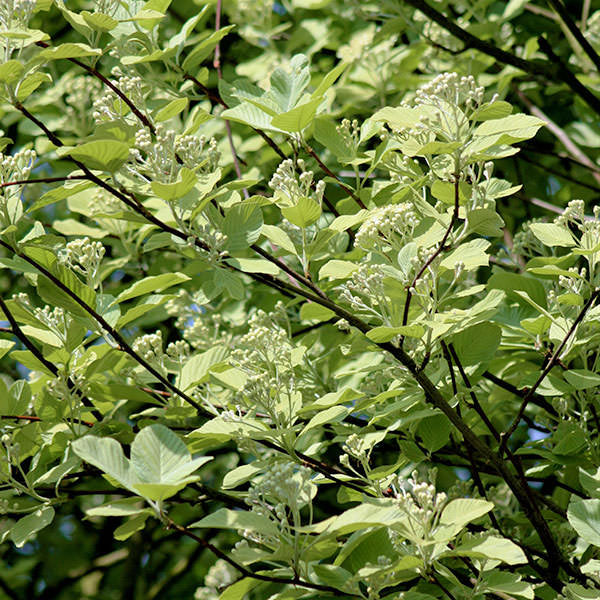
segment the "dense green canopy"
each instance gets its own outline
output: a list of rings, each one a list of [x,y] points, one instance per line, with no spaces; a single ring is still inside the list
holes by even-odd
[[[380,0],[216,0],[0,0],[0,551],[0,598],[260,600],[341,598],[371,600],[591,599],[600,597],[600,214],[600,9],[588,0]]]

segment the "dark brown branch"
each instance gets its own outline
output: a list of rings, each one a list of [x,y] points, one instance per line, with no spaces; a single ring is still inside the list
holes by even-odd
[[[154,126],[147,116],[143,114],[129,98],[116,86],[107,78],[95,68],[87,65],[76,58],[68,58],[67,60],[77,65],[101,81],[115,93],[130,109],[135,116],[155,135],[156,131]],[[42,40],[35,43],[40,47],[48,48],[50,45]]]
[[[527,394],[527,390],[518,388],[512,384],[486,370],[482,375],[482,376],[501,388],[521,398],[522,398]],[[530,402],[543,409],[554,417],[558,417],[558,414],[552,405],[541,395],[535,393],[530,396]]]
[[[497,441],[500,441],[500,435],[489,419],[481,406],[468,377],[456,352],[452,344],[449,344],[448,348],[450,353],[469,392],[474,409],[478,414],[490,432]]]
[[[323,172],[334,179],[345,193],[362,209],[367,209],[367,208],[361,199],[347,186],[341,181],[341,179],[326,166],[311,146],[306,143],[305,142],[304,147],[307,152],[317,163]]]
[[[590,59],[596,68],[597,71],[600,72],[600,57],[598,54],[585,37],[582,32],[572,19],[569,12],[560,0],[547,0],[548,2],[556,11],[573,36]]]

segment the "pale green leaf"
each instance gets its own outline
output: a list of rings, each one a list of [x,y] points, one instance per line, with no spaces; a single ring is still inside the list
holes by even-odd
[[[567,228],[554,223],[532,223],[528,226],[537,239],[547,246],[552,247],[556,246],[565,247],[571,247],[577,245],[572,235]]]
[[[568,521],[582,539],[586,542],[595,546],[600,546],[600,499],[584,499],[576,498],[569,503],[567,514]]]
[[[44,506],[27,515],[18,520],[16,524],[11,527],[10,534],[10,538],[14,543],[17,548],[20,548],[38,532],[47,526],[53,521],[55,513],[54,509],[50,506]]]
[[[182,273],[164,273],[164,274],[153,276],[149,276],[132,284],[129,288],[125,290],[114,300],[113,304],[117,304],[148,293],[156,293],[177,284],[190,280],[188,276]]]

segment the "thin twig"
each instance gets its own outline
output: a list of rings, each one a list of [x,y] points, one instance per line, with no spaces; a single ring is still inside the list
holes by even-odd
[[[300,579],[298,576],[291,578],[272,576],[262,574],[248,569],[243,565],[235,561],[227,554],[211,543],[194,533],[188,528],[178,524],[169,517],[165,517],[165,521],[168,529],[173,529],[186,536],[194,540],[202,546],[210,551],[216,556],[227,563],[239,572],[243,577],[247,577],[270,583],[278,583],[288,585],[297,586],[329,593],[338,596],[339,592],[338,588],[314,583]],[[346,596],[361,597],[355,594],[345,593]]]
[[[600,71],[600,57],[593,47],[585,37],[580,29],[571,18],[569,12],[560,0],[547,0],[550,5],[554,8],[572,35],[590,59],[596,68],[597,71]]]
[[[0,308],[9,322],[13,333],[47,370],[56,377],[60,376],[59,369],[52,363],[46,359],[42,353],[31,341],[22,330],[2,297],[0,297]],[[66,381],[67,387],[76,394],[84,406],[89,409],[93,416],[100,422],[103,418],[102,414],[94,407],[93,402],[82,393],[70,377],[67,376]],[[0,244],[10,249],[9,245],[0,240]]]
[[[506,450],[509,439],[516,429],[533,395],[546,377],[557,363],[561,353],[568,341],[574,333],[597,298],[600,294],[600,288],[593,292],[588,300],[582,308],[563,339],[551,357],[546,366],[532,387],[527,392],[524,396],[520,407],[516,417],[508,429],[502,436],[502,442],[500,448],[500,455]]]

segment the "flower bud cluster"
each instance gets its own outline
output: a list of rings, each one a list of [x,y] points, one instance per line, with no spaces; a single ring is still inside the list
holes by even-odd
[[[571,267],[567,271],[573,274],[573,276],[559,275],[558,282],[559,287],[564,288],[567,292],[579,295],[581,294],[585,285],[586,285],[587,269],[583,266],[580,270],[576,267]]]
[[[0,3],[0,31],[8,31],[12,29],[27,29],[30,20],[36,5],[36,0],[3,0]]]
[[[211,264],[217,266],[218,264],[227,253],[226,248],[228,241],[228,236],[220,231],[216,230],[209,222],[202,225],[194,223],[191,228],[194,234],[189,236],[187,240],[187,244],[192,250],[196,252]],[[198,246],[196,242],[198,239],[203,241],[206,245],[207,249]]]
[[[368,460],[369,449],[363,438],[362,438],[355,434],[350,434],[342,446],[342,449],[346,455],[351,457],[362,463]]]
[[[460,76],[456,73],[443,73],[438,75],[432,80],[418,89],[415,96],[414,105],[432,105],[438,107],[440,106],[440,100],[454,106],[460,106],[464,104],[465,108],[474,110],[482,103],[485,91],[484,87],[478,87],[473,76]]]
[[[102,85],[100,81],[94,78],[88,78],[84,76],[77,76],[67,79],[65,86],[65,101],[67,105],[65,113],[65,123],[71,126],[79,124],[81,130],[85,135],[93,129],[95,117],[90,118],[90,112],[89,107],[92,102],[92,98],[96,98],[100,94],[102,89]]]
[[[154,365],[163,366],[164,358],[162,332],[159,330],[152,334],[146,334],[136,339],[133,344],[133,350],[146,361]]]
[[[357,118],[351,121],[348,119],[343,119],[340,125],[336,125],[336,132],[340,135],[345,146],[351,149],[351,153],[356,154],[360,141],[360,127]]]
[[[14,155],[5,155],[0,152],[0,183],[24,180],[28,179],[36,159],[36,153],[32,150],[22,150]]]
[[[411,202],[404,202],[399,204],[393,204],[380,207],[371,211],[368,218],[363,222],[356,235],[356,245],[366,250],[375,249],[380,251],[386,242],[393,248],[398,249],[406,242],[406,238],[411,236],[419,222],[418,216]]]
[[[529,225],[538,222],[543,222],[543,219],[533,219],[523,224],[520,231],[515,234],[513,238],[513,252],[517,255],[527,258],[545,254],[545,247],[537,238],[530,229]]]
[[[276,461],[262,478],[252,484],[248,492],[245,502],[251,506],[264,505],[268,503],[275,503],[275,507],[280,509],[274,511],[279,520],[284,517],[284,507],[278,506],[282,504],[286,507],[297,509],[305,505],[311,500],[315,490],[315,486],[311,481],[311,470],[305,467],[299,466],[290,461]]]
[[[42,308],[37,307],[33,309],[33,316],[42,323],[50,330],[58,336],[61,340],[65,341],[68,329],[71,322],[71,318],[62,308],[58,307],[51,308],[50,306],[46,305]]]
[[[418,482],[418,471],[414,471],[409,479],[405,481],[397,481],[397,490],[394,496],[398,506],[409,518],[413,531],[420,532],[420,539],[426,539],[430,537],[438,523],[441,514],[448,500],[447,494],[443,492],[437,493],[434,485],[426,482]]]
[[[325,182],[321,180],[314,185],[314,175],[312,171],[307,171],[305,163],[303,159],[297,159],[297,165],[300,171],[300,175],[297,174],[292,159],[286,159],[279,166],[269,183],[269,187],[274,190],[276,199],[280,200],[286,206],[292,206],[296,205],[301,197],[307,197],[312,199],[321,206],[325,189]]]
[[[98,122],[119,120],[130,111],[129,106],[118,96],[113,91],[109,91],[104,94],[99,96],[94,100],[92,116],[94,120]],[[142,78],[138,76],[131,76],[123,74],[118,68],[114,68],[112,73],[117,79],[114,85],[137,107],[141,109],[145,106],[145,103]]]
[[[562,214],[557,217],[554,221],[556,224],[567,227],[571,224],[579,227],[584,222],[585,218],[584,210],[585,206],[584,201],[575,199],[569,202]]]
[[[292,397],[296,394],[297,380],[292,357],[293,347],[285,330],[269,315],[260,310],[251,317],[249,331],[239,339],[238,346],[231,354],[232,364],[244,372],[247,377],[244,385],[240,391],[248,406],[258,408],[268,413],[272,419],[281,425],[288,424],[295,417],[289,410]],[[287,400],[281,404],[280,400],[283,396]]]
[[[194,600],[218,600],[221,594],[222,589],[230,585],[236,580],[237,576],[235,569],[222,559],[218,559],[209,569],[204,579],[204,586],[197,589],[194,595]]]
[[[176,181],[182,165],[195,172],[210,173],[217,169],[220,157],[215,138],[208,140],[203,136],[199,137],[188,135],[178,136],[174,130],[168,129],[160,123],[156,129],[156,141],[152,140],[151,134],[144,128],[136,132],[135,147],[130,151],[134,161],[133,170],[139,174],[164,183],[172,183]]]
[[[386,275],[381,265],[375,264],[361,263],[358,268],[347,282],[341,286],[340,299],[348,303],[352,310],[365,313],[373,314],[380,317],[380,311],[385,304],[386,300],[383,281]]]
[[[94,289],[100,285],[99,276],[99,269],[103,258],[105,254],[105,249],[101,242],[97,241],[90,241],[88,237],[84,237],[67,243],[64,251],[59,254],[59,260],[74,271],[84,276],[87,284]]]
[[[179,340],[171,343],[167,346],[166,351],[167,356],[178,363],[182,363],[189,358],[190,354],[190,347],[188,343],[183,340]]]

